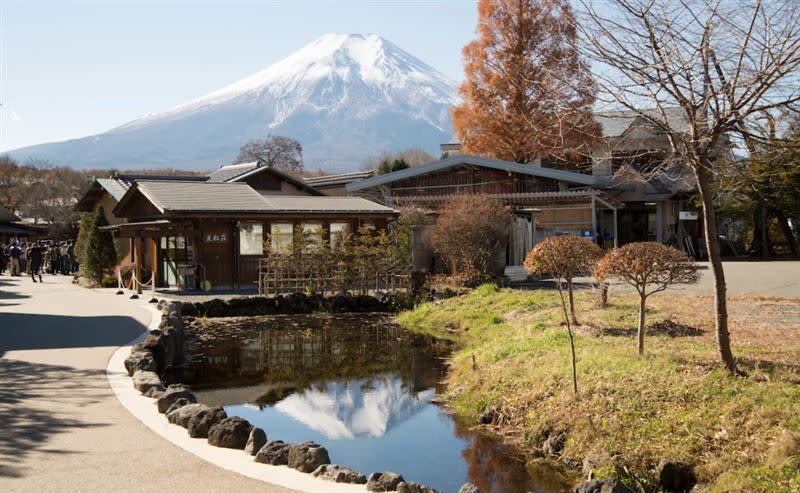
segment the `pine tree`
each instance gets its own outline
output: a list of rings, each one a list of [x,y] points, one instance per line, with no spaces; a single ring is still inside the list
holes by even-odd
[[[106,231],[102,231],[98,228],[108,225],[102,205],[93,212],[88,223],[88,230],[86,234],[86,241],[85,248],[82,249],[81,268],[82,273],[86,276],[96,280],[101,280],[104,273],[116,266],[117,261],[117,257],[115,248],[111,234]]]
[[[600,138],[600,128],[593,116],[592,107],[595,100],[596,85],[585,62],[579,57],[574,15],[566,0],[479,0],[478,39],[464,47],[466,81],[459,87],[464,102],[453,109],[453,122],[464,152],[528,164],[537,157],[572,162],[583,161]]]

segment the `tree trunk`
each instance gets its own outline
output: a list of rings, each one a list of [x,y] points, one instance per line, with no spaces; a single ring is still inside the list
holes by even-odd
[[[645,322],[645,316],[646,296],[640,294],[639,318],[637,335],[638,351],[640,355],[644,353]]]
[[[567,309],[560,278],[558,280],[558,289],[564,316],[567,327],[568,335],[570,343],[571,355],[572,370],[573,390],[576,395],[578,394],[576,363],[576,358],[574,342],[568,315],[567,313]]]
[[[600,282],[599,291],[599,305],[604,308],[608,306],[608,284],[605,282]]]
[[[573,293],[572,276],[567,277],[567,286],[568,292],[569,308],[572,324],[577,326],[579,323],[577,320],[575,312]]]
[[[730,337],[728,329],[728,318],[726,298],[726,284],[720,252],[715,214],[713,207],[713,194],[707,173],[709,163],[697,163],[693,168],[703,208],[703,216],[706,247],[714,278],[715,296],[716,336],[719,355],[722,361],[730,373],[736,373],[736,363],[731,348]]]
[[[789,247],[791,255],[794,257],[798,257],[798,247],[794,237],[794,235],[790,226],[787,218],[783,210],[777,209],[775,211],[775,216],[778,221],[784,237]]]

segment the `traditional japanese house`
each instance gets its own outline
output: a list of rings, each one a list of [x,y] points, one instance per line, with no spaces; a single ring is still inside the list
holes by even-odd
[[[117,238],[126,238],[130,241],[132,262],[144,282],[152,275],[158,286],[191,289],[244,289],[256,287],[259,263],[265,252],[265,240],[269,237],[271,251],[285,251],[290,247],[294,232],[298,229],[311,236],[326,235],[334,242],[338,236],[364,227],[383,229],[398,214],[393,209],[359,197],[337,197],[327,196],[297,180],[267,167],[260,166],[220,181],[215,181],[213,172],[209,181],[136,180],[130,187],[113,210],[113,215],[125,221],[108,227]]]

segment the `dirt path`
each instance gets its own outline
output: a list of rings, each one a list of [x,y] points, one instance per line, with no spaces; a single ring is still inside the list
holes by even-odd
[[[105,370],[109,357],[117,348],[142,333],[151,316],[126,297],[88,290],[71,285],[67,277],[45,277],[45,284],[33,284],[30,279],[0,276],[0,491],[7,493],[22,491],[52,492],[193,492],[203,491],[248,492],[289,492],[211,465],[154,434],[120,405],[109,386]]]

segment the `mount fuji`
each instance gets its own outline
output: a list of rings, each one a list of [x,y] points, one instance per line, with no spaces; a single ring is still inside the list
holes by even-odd
[[[374,34],[327,34],[265,69],[219,90],[161,113],[146,116],[101,134],[60,142],[41,144],[13,150],[8,153],[18,159],[38,158],[79,168],[177,168],[206,170],[231,161],[245,141],[273,134],[293,137],[303,145],[305,168],[331,171],[355,170],[369,155],[417,146],[437,155],[438,146],[452,137],[450,109],[458,101],[456,84],[431,67],[390,42]]]

